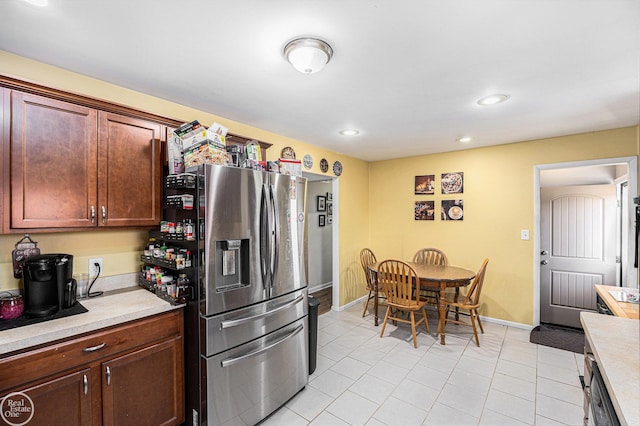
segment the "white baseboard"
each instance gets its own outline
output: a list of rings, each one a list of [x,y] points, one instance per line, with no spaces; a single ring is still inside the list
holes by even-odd
[[[313,286],[308,288],[308,293],[310,294],[324,289],[330,287],[332,287],[332,282],[328,282],[330,283],[326,283]]]
[[[360,298],[356,299],[353,301],[345,305],[337,307],[336,306],[332,306],[331,310],[339,312],[347,309],[355,305],[363,303],[368,296],[369,295],[365,295]]]
[[[502,325],[525,330],[530,331],[535,327],[529,325],[505,320],[493,318],[492,317],[480,316],[481,320],[491,323]],[[348,309],[355,305],[364,303],[367,296],[366,295],[340,307],[332,306],[331,310],[339,312]]]
[[[534,328],[533,326],[525,324],[510,321],[482,316],[480,316],[481,320],[484,321],[497,324],[525,330],[530,331]]]

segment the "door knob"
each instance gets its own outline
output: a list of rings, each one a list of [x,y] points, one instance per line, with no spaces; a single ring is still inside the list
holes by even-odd
[[[547,255],[549,254],[547,250],[544,250],[539,254],[543,255]]]
[[[548,261],[547,260],[543,260],[539,263],[542,265],[547,265],[548,263]]]

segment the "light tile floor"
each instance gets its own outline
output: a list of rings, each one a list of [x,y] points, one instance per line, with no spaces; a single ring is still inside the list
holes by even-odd
[[[263,422],[264,426],[283,425],[339,426],[344,425],[403,425],[581,425],[583,414],[582,402],[583,396],[579,378],[583,368],[583,355],[529,343],[529,331],[485,322],[485,334],[480,335],[480,347],[475,346],[471,327],[447,325],[446,346],[441,346],[434,336],[436,328],[436,312],[429,311],[431,335],[422,328],[418,335],[418,348],[413,347],[410,326],[388,324],[383,338],[379,337],[380,327],[374,327],[372,313],[362,318],[362,306],[358,305],[341,312],[331,311],[318,317],[318,348],[317,367],[307,386],[283,407]]]

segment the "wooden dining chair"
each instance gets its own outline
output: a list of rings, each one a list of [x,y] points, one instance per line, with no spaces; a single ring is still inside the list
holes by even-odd
[[[487,257],[483,262],[480,268],[462,301],[456,301],[455,299],[447,297],[444,302],[447,306],[445,318],[445,325],[450,322],[457,324],[472,326],[476,344],[479,348],[480,345],[476,325],[476,319],[482,333],[484,334],[483,327],[478,312],[478,308],[480,305],[480,297],[483,285],[486,270],[489,260]],[[470,323],[462,321],[458,319],[448,319],[449,309],[451,307],[468,311],[468,313],[464,312],[459,312],[460,315],[468,315],[470,318]]]
[[[443,251],[439,249],[435,248],[422,248],[417,251],[414,256],[413,262],[418,263],[430,264],[437,265],[448,265],[448,261],[447,257]]]
[[[442,250],[435,248],[422,248],[416,252],[413,258],[413,262],[427,264],[448,266],[448,260],[446,255]],[[430,289],[420,288],[420,296],[428,302],[428,303],[437,307],[439,302],[439,290],[435,289],[431,290]]]
[[[384,333],[387,323],[390,320],[411,324],[414,347],[417,347],[416,326],[424,322],[427,333],[430,333],[425,307],[426,302],[420,299],[419,294],[414,291],[415,286],[419,284],[419,279],[414,268],[402,261],[398,260],[385,260],[378,265],[377,283],[383,290],[386,296],[386,300],[387,308],[380,335],[381,338]],[[415,319],[415,312],[422,313],[422,318],[417,321]],[[408,314],[409,320],[397,314],[402,312]]]
[[[376,290],[377,282],[375,273],[369,269],[369,266],[377,262],[376,258],[373,252],[368,248],[363,248],[360,253],[360,260],[365,276],[367,288],[369,293],[365,302],[364,308],[362,316],[364,317],[366,313],[368,306],[369,301],[376,297]],[[380,292],[378,292],[379,299],[384,299],[384,295]]]

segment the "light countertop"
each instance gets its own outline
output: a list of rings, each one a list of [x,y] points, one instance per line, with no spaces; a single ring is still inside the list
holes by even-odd
[[[580,316],[582,325],[604,380],[617,415],[622,425],[640,425],[640,321],[635,319],[622,318],[614,316],[582,312]]]
[[[174,306],[139,287],[132,287],[125,290],[106,294],[95,298],[85,299],[79,301],[88,311],[88,312],[26,326],[0,331],[0,356],[12,352],[70,337],[158,314],[181,308],[183,306]]]
[[[621,302],[616,300],[610,292],[627,292],[637,294],[639,289],[621,287],[600,285],[596,285],[595,288],[598,295],[603,299],[614,315],[625,318],[640,319],[640,305],[636,303]]]

